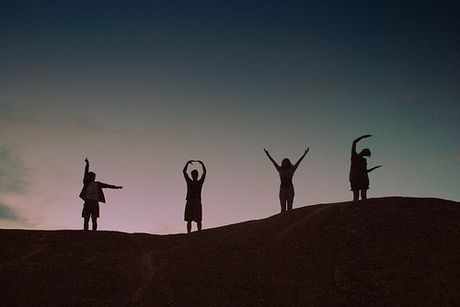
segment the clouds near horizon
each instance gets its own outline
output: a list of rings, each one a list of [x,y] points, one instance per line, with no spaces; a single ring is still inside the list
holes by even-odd
[[[24,192],[28,185],[25,172],[25,168],[21,160],[17,157],[13,155],[13,151],[4,147],[0,146],[0,193],[19,193]]]
[[[3,220],[16,222],[20,221],[20,219],[16,212],[15,213],[14,209],[7,205],[2,203],[0,203],[0,220]]]
[[[0,146],[0,220],[5,221],[9,224],[20,223],[25,222],[18,212],[17,207],[5,203],[5,197],[21,195],[25,193],[29,185],[25,168],[20,158],[19,158],[13,154],[14,151],[3,146]]]

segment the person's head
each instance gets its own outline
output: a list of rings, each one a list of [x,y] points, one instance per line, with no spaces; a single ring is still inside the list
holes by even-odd
[[[366,148],[364,148],[360,153],[361,157],[362,156],[370,157],[371,156],[371,152],[370,149]]]
[[[196,170],[192,170],[191,172],[191,176],[194,181],[197,181],[198,179],[198,171]]]
[[[292,164],[288,158],[285,158],[283,159],[281,164],[282,168],[288,168],[292,167]]]
[[[91,181],[95,181],[96,175],[94,172],[89,172],[88,175],[89,180]]]

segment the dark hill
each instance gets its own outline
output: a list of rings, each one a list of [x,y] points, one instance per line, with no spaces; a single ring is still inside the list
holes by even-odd
[[[203,231],[199,233],[161,236],[157,235],[108,232],[0,230],[0,305],[5,306],[61,306],[65,305],[88,306],[120,306],[124,305],[169,306],[310,306],[318,305],[379,306],[435,306],[460,305],[460,203],[436,199],[400,198],[382,198],[355,203],[347,202],[303,207],[282,215]]]

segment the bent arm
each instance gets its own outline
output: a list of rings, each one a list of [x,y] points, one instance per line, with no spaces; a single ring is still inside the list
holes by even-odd
[[[264,151],[265,152],[267,156],[273,164],[274,166],[277,170],[278,172],[280,169],[280,167],[276,162],[270,155],[268,151],[265,148]]]
[[[197,161],[201,164],[203,172],[201,177],[200,180],[201,181],[203,182],[205,180],[207,172],[207,170],[203,162],[201,161]]]
[[[372,135],[364,135],[362,136],[361,136],[353,141],[352,146],[351,153],[352,157],[356,155],[357,155],[356,148],[356,144],[361,140],[364,138],[367,138],[371,136]]]
[[[367,173],[371,172],[376,169],[381,167],[383,165],[380,165],[376,166],[367,170]]]
[[[188,165],[193,161],[189,160],[185,165],[183,169],[183,174],[186,181],[187,181],[191,180],[187,173],[187,171]]]
[[[357,155],[356,148],[356,144],[359,140],[357,139],[353,141],[351,151],[351,156],[353,157]]]
[[[304,153],[295,164],[294,167],[294,173],[296,169],[297,169],[301,162],[304,158],[308,152],[309,150],[309,148],[306,149]]]

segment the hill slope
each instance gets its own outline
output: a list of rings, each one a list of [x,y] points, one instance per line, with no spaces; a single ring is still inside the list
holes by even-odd
[[[282,215],[203,231],[199,233],[160,236],[156,235],[111,232],[85,233],[81,231],[46,231],[0,230],[0,295],[2,305],[82,305],[211,306],[224,305],[228,306],[361,305],[460,305],[460,203],[436,199],[398,198],[379,198],[357,203],[348,202],[303,207]]]

